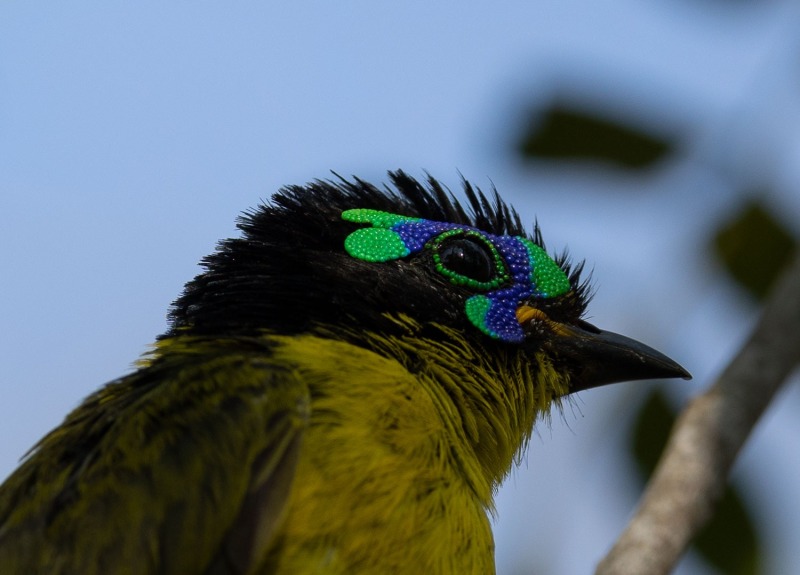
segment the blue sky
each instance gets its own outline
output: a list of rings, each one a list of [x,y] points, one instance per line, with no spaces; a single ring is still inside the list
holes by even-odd
[[[676,358],[694,373],[695,381],[674,384],[675,402],[704,388],[742,341],[756,316],[743,295],[719,279],[704,251],[710,226],[735,211],[745,187],[769,189],[768,203],[797,232],[800,219],[800,71],[800,6],[787,0],[743,3],[594,1],[537,2],[288,3],[274,9],[266,3],[4,3],[0,9],[0,307],[0,393],[0,478],[11,472],[20,456],[89,392],[125,372],[165,326],[166,309],[219,239],[235,234],[234,218],[284,185],[328,177],[331,170],[379,181],[388,169],[401,168],[421,177],[425,169],[456,189],[460,173],[480,186],[496,185],[528,220],[538,217],[550,249],[566,248],[593,267],[598,293],[589,311],[595,324],[644,340]],[[631,469],[613,453],[646,383],[586,392],[537,430],[522,468],[513,473],[498,500],[498,568],[507,575],[519,564],[554,573],[588,573],[621,528],[637,497]],[[521,165],[510,152],[527,109],[556,95],[582,103],[601,103],[647,121],[656,132],[683,135],[681,153],[654,172],[635,176],[588,166]],[[768,545],[774,573],[800,560],[796,546],[780,533],[799,526],[798,449],[784,438],[798,436],[796,384],[783,394],[745,451],[736,478],[765,487],[758,514],[771,519]],[[704,573],[691,558],[680,573]]]

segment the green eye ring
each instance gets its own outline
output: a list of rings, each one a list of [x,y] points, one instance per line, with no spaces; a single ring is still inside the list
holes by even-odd
[[[444,232],[427,242],[425,247],[431,251],[435,267],[437,271],[455,285],[463,286],[474,290],[485,291],[493,290],[510,282],[510,275],[503,259],[496,247],[479,232],[471,230],[453,229]],[[482,280],[460,273],[448,266],[443,257],[444,250],[450,241],[462,237],[474,244],[478,244],[487,258],[488,270],[491,279]]]

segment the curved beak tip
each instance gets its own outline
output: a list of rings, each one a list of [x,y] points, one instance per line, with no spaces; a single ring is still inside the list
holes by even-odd
[[[570,391],[576,391],[618,382],[627,381],[666,378],[681,378],[688,381],[693,377],[686,369],[664,354],[636,340],[616,333],[600,330],[588,324],[585,329],[571,325],[558,341],[559,348],[571,361],[574,367],[573,384]]]

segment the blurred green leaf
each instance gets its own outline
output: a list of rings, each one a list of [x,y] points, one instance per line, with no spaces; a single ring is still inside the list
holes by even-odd
[[[694,547],[702,557],[722,573],[733,575],[754,575],[761,572],[760,565],[761,552],[760,539],[747,509],[738,491],[729,484],[716,508],[713,518],[699,533],[694,542]]]
[[[756,200],[752,200],[743,207],[734,218],[716,231],[713,241],[714,252],[732,278],[752,295],[760,300],[766,296],[783,268],[788,262],[797,244],[796,240],[792,235],[768,210],[763,204]]]
[[[701,531],[693,543],[693,549],[706,561],[724,575],[753,575],[759,572],[761,547],[757,531],[737,489],[728,484],[711,520]],[[631,450],[643,478],[649,478],[660,457],[675,419],[675,415],[662,391],[655,389],[640,408],[633,430]]]
[[[664,140],[645,133],[639,129],[624,125],[598,115],[593,115],[556,105],[549,109],[542,118],[537,116],[529,124],[519,143],[519,151],[524,158],[567,159],[595,160],[612,164],[631,169],[649,167],[670,151],[670,144]]]

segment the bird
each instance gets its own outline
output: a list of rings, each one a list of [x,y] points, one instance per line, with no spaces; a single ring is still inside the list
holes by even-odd
[[[93,392],[34,446],[0,488],[0,574],[181,575],[286,574],[494,574],[493,496],[523,451],[536,423],[575,392],[620,381],[691,376],[680,364],[634,339],[599,329],[584,319],[592,289],[581,264],[547,252],[538,223],[531,233],[494,188],[488,194],[462,178],[462,200],[431,175],[417,179],[397,169],[383,185],[337,175],[281,189],[269,200],[239,216],[240,236],[221,241],[170,308],[168,328],[128,373]]]

